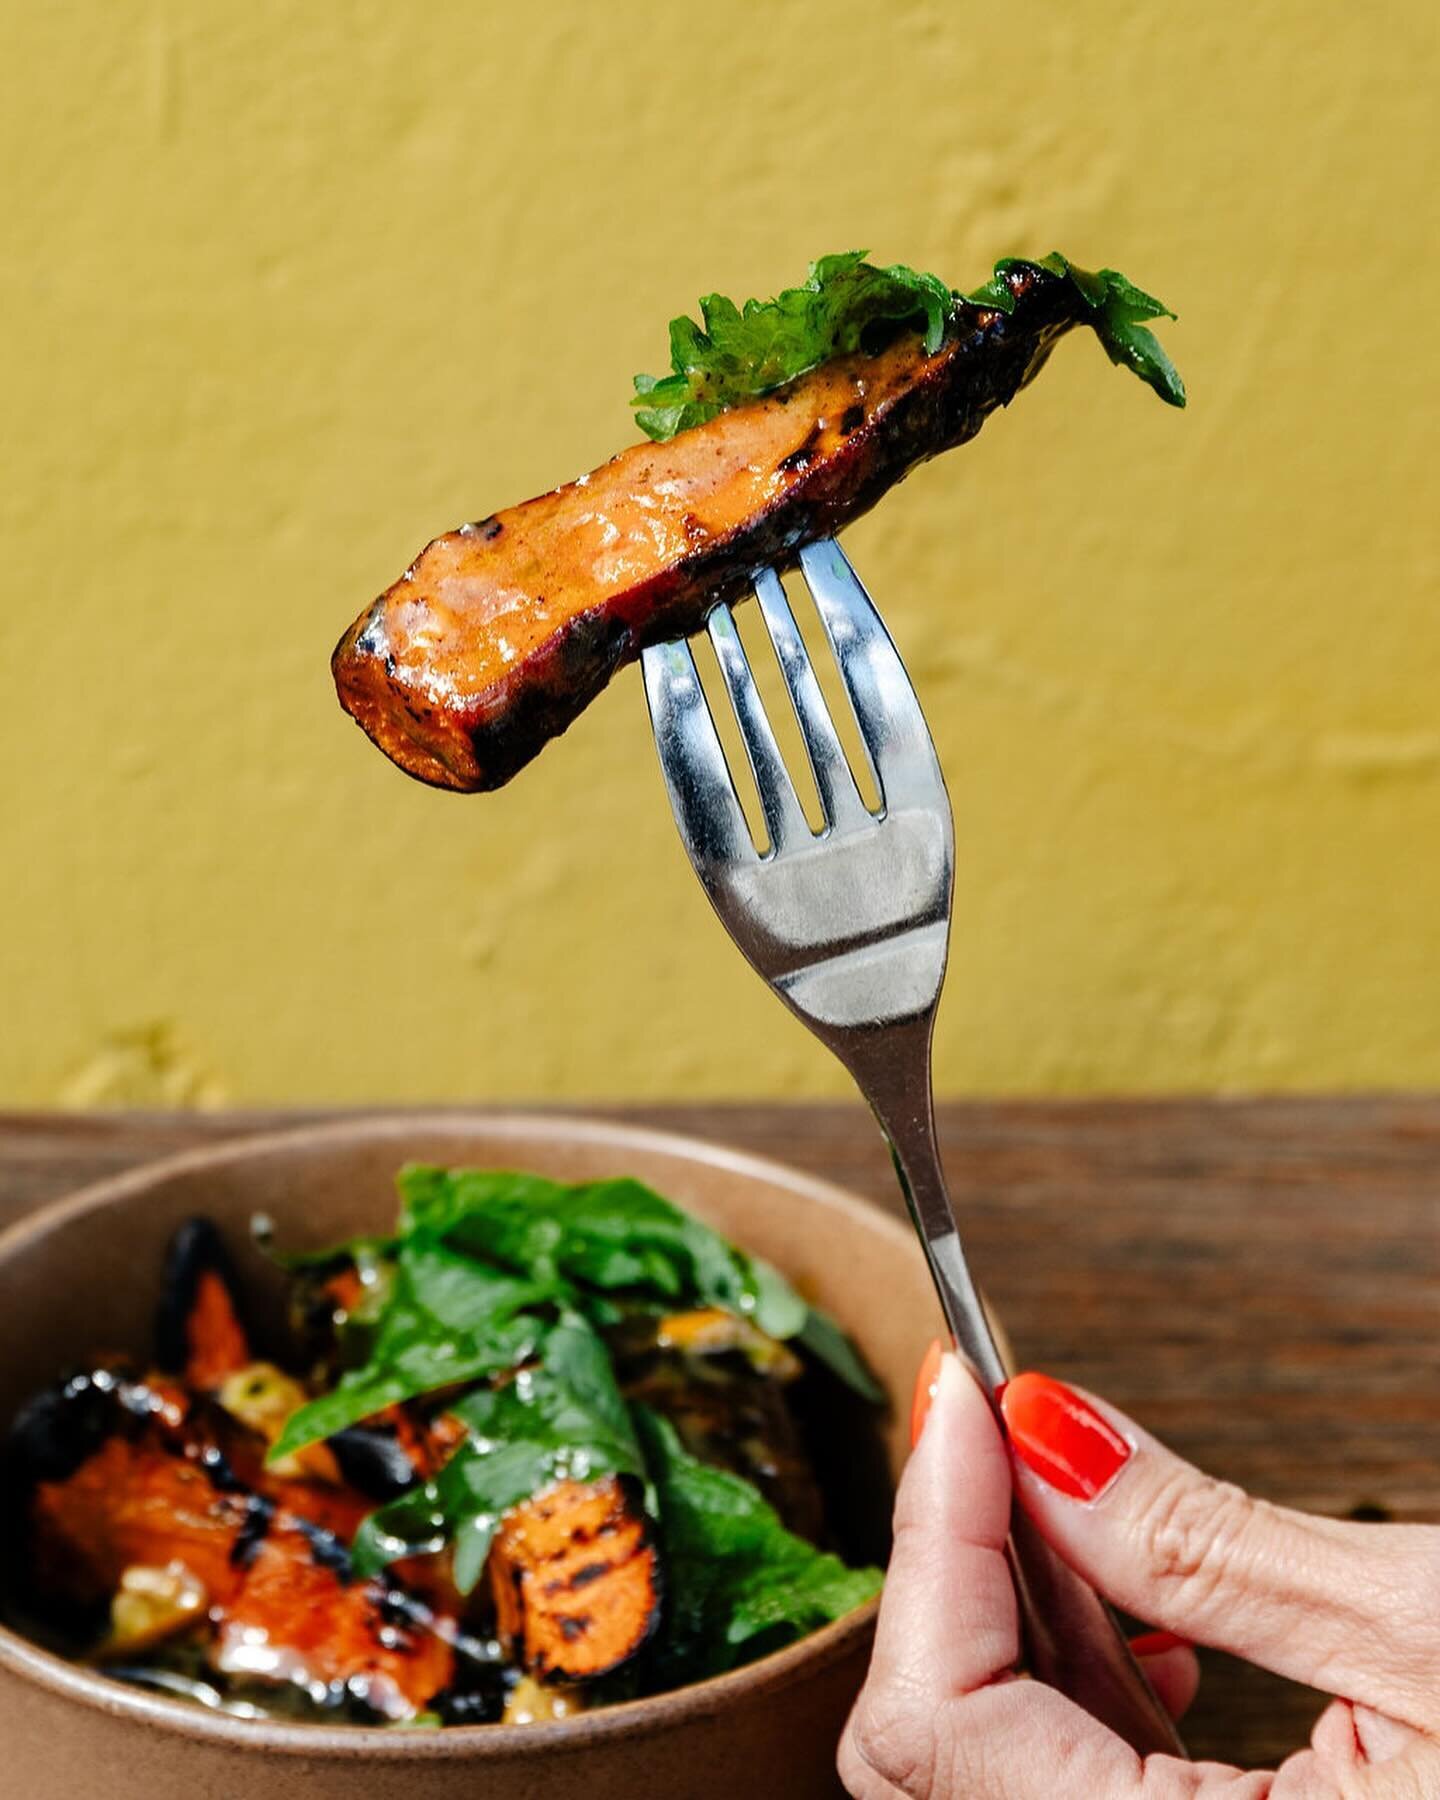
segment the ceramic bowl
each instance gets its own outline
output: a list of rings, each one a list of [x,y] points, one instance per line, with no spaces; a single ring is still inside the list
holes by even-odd
[[[253,1213],[269,1213],[286,1245],[310,1248],[392,1222],[395,1172],[405,1160],[526,1168],[568,1180],[634,1173],[785,1271],[803,1292],[841,1318],[896,1401],[876,1448],[879,1488],[887,1489],[905,1454],[908,1402],[915,1371],[939,1320],[924,1261],[908,1228],[832,1186],[766,1161],[681,1137],[597,1122],[519,1116],[356,1120],[202,1150],[111,1179],[42,1211],[0,1236],[0,1421],[82,1354],[105,1348],[145,1354],[164,1244],[179,1221],[199,1211],[214,1217],[233,1246],[243,1247]],[[45,1800],[307,1800],[736,1800],[833,1800],[833,1749],[865,1668],[874,1622],[874,1605],[723,1678],[552,1724],[401,1732],[232,1720],[111,1682],[0,1628],[0,1791]],[[886,1501],[859,1460],[841,1464],[841,1487],[856,1504]],[[257,1257],[242,1257],[254,1306],[278,1308],[278,1286]]]

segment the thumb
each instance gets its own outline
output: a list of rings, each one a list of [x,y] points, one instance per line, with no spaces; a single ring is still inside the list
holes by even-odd
[[[1428,1527],[1345,1524],[1276,1507],[1209,1477],[1175,1456],[1114,1408],[1039,1374],[1023,1374],[1003,1388],[1001,1402],[1021,1503],[1063,1558],[1115,1603],[1161,1627],[1429,1730],[1440,1727],[1434,1670],[1440,1663],[1440,1533]]]

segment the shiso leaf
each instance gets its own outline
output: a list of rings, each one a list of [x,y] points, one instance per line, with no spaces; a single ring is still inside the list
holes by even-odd
[[[991,280],[965,297],[970,304],[1010,314],[1016,299],[1008,278],[1014,272],[1037,267],[1070,280],[1092,312],[1090,323],[1111,361],[1130,369],[1169,404],[1183,409],[1187,401],[1183,381],[1154,333],[1143,325],[1142,320],[1177,317],[1164,303],[1140,289],[1119,272],[1108,268],[1095,273],[1078,267],[1057,251],[1032,263],[1022,259],[1006,259],[996,264]]]
[[[883,1582],[879,1569],[853,1569],[784,1528],[777,1514],[749,1482],[690,1456],[670,1423],[646,1407],[635,1408],[639,1435],[657,1495],[660,1537],[666,1568],[666,1614],[651,1656],[657,1685],[668,1686],[721,1673],[846,1615],[873,1597]]]
[[[699,300],[701,322],[683,315],[670,322],[671,374],[634,377],[636,422],[651,437],[662,441],[743,401],[768,392],[834,356],[867,348],[867,336],[887,337],[897,327],[912,324],[923,331],[926,351],[938,350],[955,301],[950,289],[937,277],[900,265],[875,267],[857,250],[826,256],[812,263],[803,283],[765,301],[750,299],[741,307],[722,295],[712,293]]]
[[[584,1314],[597,1327],[616,1322],[618,1303],[667,1309],[708,1305],[745,1317],[773,1338],[796,1339],[846,1383],[873,1400],[876,1389],[838,1326],[827,1330],[783,1276],[632,1177],[572,1185],[513,1171],[456,1170],[413,1164],[399,1173],[401,1208],[391,1280],[377,1286],[379,1315],[367,1325],[364,1362],[344,1374],[334,1389],[293,1413],[271,1452],[272,1462],[406,1400],[504,1372],[536,1353],[561,1305]],[[373,1257],[373,1237],[327,1251],[314,1261],[344,1261],[349,1248]]]
[[[685,314],[670,320],[670,373],[635,375],[632,404],[639,427],[658,442],[781,386],[835,356],[879,348],[899,328],[919,329],[926,353],[936,352],[966,304],[1010,314],[1016,302],[1008,277],[1019,270],[1040,269],[1070,281],[1089,309],[1087,318],[1113,362],[1129,368],[1171,405],[1185,405],[1185,389],[1177,371],[1144,320],[1176,315],[1115,270],[1089,272],[1057,252],[1036,260],[1006,259],[996,264],[990,280],[966,296],[954,292],[937,276],[897,264],[882,268],[868,263],[862,250],[824,256],[811,264],[804,282],[768,300],[749,299],[741,307],[719,293],[701,297],[699,322]]]

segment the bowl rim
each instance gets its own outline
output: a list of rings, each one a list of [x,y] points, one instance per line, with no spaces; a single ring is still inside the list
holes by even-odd
[[[574,1752],[617,1735],[651,1737],[740,1700],[753,1690],[783,1691],[802,1677],[843,1661],[874,1629],[879,1597],[842,1618],[752,1663],[704,1681],[545,1724],[456,1726],[433,1730],[243,1720],[164,1698],[104,1677],[46,1650],[0,1623],[0,1670],[90,1710],[233,1749],[284,1755],[386,1761],[446,1759],[511,1760]],[[689,1134],[565,1112],[440,1108],[417,1112],[368,1114],[231,1138],[137,1165],[46,1203],[0,1231],[0,1264],[58,1228],[177,1177],[308,1148],[401,1140],[425,1130],[474,1130],[477,1136],[529,1138],[541,1127],[568,1142],[665,1154],[789,1189],[915,1251],[910,1230],[874,1204],[835,1184],[774,1160]]]

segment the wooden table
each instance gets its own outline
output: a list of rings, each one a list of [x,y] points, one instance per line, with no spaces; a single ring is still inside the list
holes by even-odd
[[[943,1108],[942,1131],[950,1174],[978,1270],[1004,1316],[1024,1363],[1075,1378],[1131,1410],[1184,1454],[1264,1496],[1331,1515],[1440,1520],[1440,1099],[1389,1098],[1250,1102],[967,1104]],[[0,1224],[83,1183],[197,1143],[332,1115],[273,1113],[170,1116],[0,1116]],[[899,1211],[887,1156],[858,1106],[765,1104],[605,1108],[612,1115],[717,1139],[806,1167]],[[1207,1652],[1206,1680],[1186,1732],[1194,1753],[1267,1765],[1301,1743],[1319,1706],[1316,1695]]]

